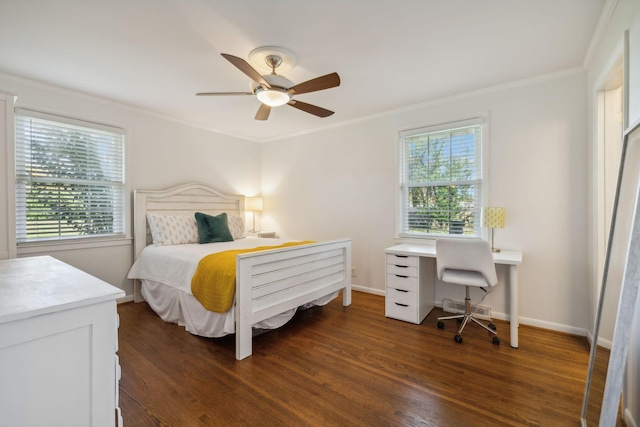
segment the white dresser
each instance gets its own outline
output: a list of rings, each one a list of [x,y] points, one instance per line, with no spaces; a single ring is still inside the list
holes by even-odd
[[[434,280],[435,268],[433,260],[415,255],[408,255],[403,252],[389,248],[385,250],[386,262],[386,283],[385,316],[417,324],[421,323],[434,306]]]
[[[0,424],[9,426],[94,427],[123,425],[118,406],[118,386],[120,370],[116,354],[118,321],[116,307],[116,299],[125,295],[123,291],[86,273],[48,256],[0,260]]]

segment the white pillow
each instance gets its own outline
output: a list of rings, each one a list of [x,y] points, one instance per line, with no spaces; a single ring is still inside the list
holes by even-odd
[[[193,243],[198,243],[198,230],[197,223],[194,216],[180,215],[164,215],[148,213],[147,218],[153,240],[153,244],[157,246]]]
[[[228,215],[228,226],[234,240],[245,238],[244,227],[244,222],[243,218],[237,215]]]

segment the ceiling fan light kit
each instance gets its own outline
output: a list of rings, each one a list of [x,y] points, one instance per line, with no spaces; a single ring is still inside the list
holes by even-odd
[[[259,101],[271,107],[281,106],[289,102],[292,95],[285,89],[294,85],[291,81],[280,75],[273,74],[272,74],[262,76],[266,80],[270,87],[266,88],[254,81],[251,82],[250,89],[255,94]]]
[[[257,88],[255,94],[259,101],[271,107],[275,107],[283,105],[289,102],[292,96],[285,91],[278,89],[270,88],[272,89],[267,89]]]
[[[245,95],[254,95],[262,103],[255,117],[256,120],[266,120],[269,115],[271,108],[287,104],[297,109],[319,117],[328,117],[335,112],[316,106],[292,99],[294,95],[318,91],[340,86],[340,79],[337,73],[333,73],[323,76],[295,85],[291,81],[280,75],[276,74],[276,69],[282,71],[291,69],[295,64],[295,57],[287,50],[271,46],[254,49],[249,56],[255,68],[244,59],[227,54],[220,54],[251,79],[251,92],[211,92],[197,93],[196,96]],[[256,69],[269,70],[270,74],[261,75]]]

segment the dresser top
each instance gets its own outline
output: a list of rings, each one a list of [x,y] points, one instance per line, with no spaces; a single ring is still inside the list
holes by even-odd
[[[0,323],[7,322],[39,315],[117,299],[126,295],[123,291],[91,275],[54,258],[49,256],[38,256],[5,260],[0,261]]]

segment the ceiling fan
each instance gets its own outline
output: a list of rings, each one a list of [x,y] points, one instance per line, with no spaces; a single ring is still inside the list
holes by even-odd
[[[271,108],[287,104],[300,110],[322,118],[331,116],[334,112],[317,106],[293,99],[295,95],[318,91],[340,86],[340,76],[335,72],[300,83],[295,84],[281,75],[276,74],[276,69],[285,63],[288,69],[296,62],[288,51],[271,47],[254,49],[249,58],[259,57],[263,58],[266,65],[272,73],[262,75],[244,59],[228,54],[220,54],[251,79],[251,92],[204,92],[195,94],[199,96],[255,95],[261,103],[255,117],[256,120],[268,120]]]

